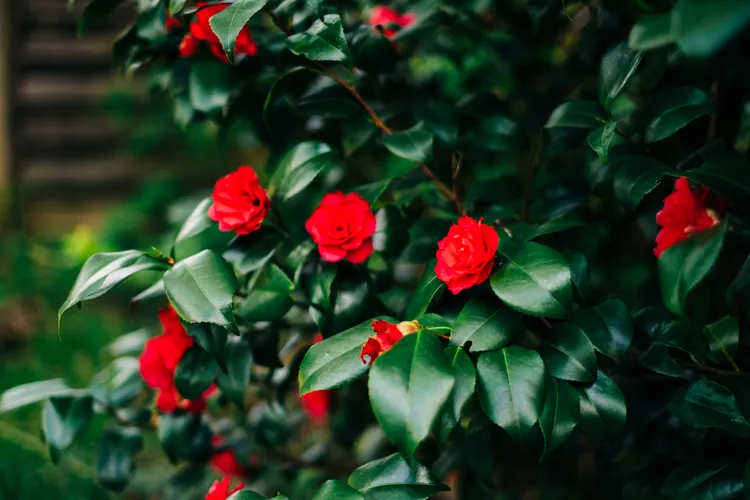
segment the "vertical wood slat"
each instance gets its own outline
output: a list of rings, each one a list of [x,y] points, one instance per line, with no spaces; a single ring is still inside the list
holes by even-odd
[[[3,223],[16,231],[22,226],[19,190],[20,175],[18,160],[14,149],[15,141],[13,136],[16,122],[16,115],[14,105],[18,66],[14,42],[17,42],[17,29],[21,22],[22,3],[13,0],[0,0],[0,198],[0,213]]]

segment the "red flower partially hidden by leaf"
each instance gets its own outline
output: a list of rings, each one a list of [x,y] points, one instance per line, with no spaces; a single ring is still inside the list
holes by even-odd
[[[225,477],[220,481],[215,481],[209,490],[204,500],[226,500],[233,494],[245,488],[243,483],[238,483],[235,487],[230,489],[230,477]]]
[[[495,229],[467,216],[459,218],[458,224],[453,224],[449,230],[448,235],[437,244],[439,248],[436,254],[437,261],[435,272],[438,278],[445,283],[453,294],[457,294],[462,291],[485,281],[491,273],[499,243],[499,237]]]
[[[416,20],[416,16],[411,13],[400,14],[398,11],[387,6],[379,5],[372,9],[369,22],[374,26],[382,26],[384,35],[389,38],[395,35],[396,31],[388,26],[396,25],[402,28],[404,28],[411,24]]]
[[[407,321],[396,324],[391,324],[384,320],[374,320],[371,325],[376,334],[368,339],[363,346],[361,352],[360,357],[363,363],[368,363],[369,356],[369,363],[374,362],[380,354],[387,351],[401,339],[405,335],[416,332],[420,329],[420,325],[414,321]]]
[[[229,448],[221,449],[223,442],[222,438],[218,436],[212,436],[211,442],[214,447],[220,449],[213,454],[210,460],[211,465],[219,472],[226,476],[240,477],[244,476],[245,470],[244,468],[237,458],[234,451]]]
[[[314,391],[301,396],[301,404],[310,419],[314,424],[319,425],[323,423],[327,420],[329,412],[330,400],[331,393],[325,389],[320,391]],[[322,335],[318,332],[313,339],[313,345],[322,340]]]
[[[341,192],[333,192],[325,195],[320,204],[306,222],[305,228],[317,245],[321,258],[329,262],[338,262],[344,259],[356,264],[364,262],[373,252],[372,238],[376,227],[376,219],[371,209],[370,204],[355,193],[345,194]]]
[[[266,192],[259,183],[255,172],[250,166],[241,166],[235,171],[223,177],[216,182],[212,196],[214,203],[209,207],[208,217],[217,222],[221,231],[233,231],[238,235],[246,235],[259,229],[270,207],[270,201]]]
[[[723,200],[711,199],[709,190],[701,185],[692,189],[687,178],[678,178],[675,182],[674,191],[664,199],[664,208],[656,214],[656,223],[663,228],[657,234],[654,254],[658,257],[667,249],[696,233],[711,228],[720,222],[716,211],[723,209]],[[706,207],[710,199],[714,208]]]
[[[230,62],[218,37],[213,31],[210,24],[210,19],[216,14],[227,8],[231,4],[223,4],[205,5],[205,2],[198,2],[199,10],[196,12],[194,20],[190,25],[190,33],[183,42],[180,47],[180,56],[187,57],[195,53],[200,43],[205,43],[216,58],[224,62]],[[235,57],[243,55],[254,56],[257,52],[257,44],[253,41],[250,29],[245,25],[240,31],[235,42],[235,46],[234,53]],[[192,38],[193,41],[187,42],[188,38]]]
[[[182,27],[183,22],[181,18],[177,16],[172,16],[167,12],[165,23],[165,30],[168,31]]]

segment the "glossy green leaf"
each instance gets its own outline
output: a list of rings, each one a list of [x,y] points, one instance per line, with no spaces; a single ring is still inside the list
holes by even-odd
[[[547,373],[554,377],[566,380],[578,382],[591,383],[595,381],[597,372],[597,363],[594,348],[587,336],[576,324],[566,322],[556,323],[551,330],[544,343],[539,347],[538,351],[544,362]]]
[[[565,103],[559,106],[554,110],[544,128],[573,128],[596,129],[607,123],[607,117],[605,111],[599,103],[592,101],[576,101]]]
[[[99,297],[103,295],[129,277],[143,270],[167,268],[166,264],[147,255],[143,252],[134,250],[112,253],[98,253],[89,258],[82,268],[65,301],[58,311],[58,330],[62,315],[65,311],[81,302]]]
[[[575,389],[566,382],[551,377],[546,379],[546,394],[543,409],[539,421],[543,433],[545,445],[544,454],[549,454],[567,439],[578,423],[580,412],[579,396]]]
[[[579,310],[574,317],[574,321],[586,334],[597,351],[613,359],[625,353],[633,339],[634,329],[632,319],[627,307],[621,300],[611,299],[595,306]]]
[[[177,263],[166,272],[163,279],[167,295],[172,305],[182,319],[190,323],[212,323],[233,332],[237,332],[233,311],[233,297],[236,287],[236,279],[228,265],[221,257],[211,250],[205,250]]]
[[[493,290],[498,297],[510,307],[529,315],[562,318],[567,317],[572,309],[573,303],[570,268],[566,260],[555,250],[536,243],[530,242],[524,244],[518,251],[500,258],[504,261],[492,275],[490,281]]]
[[[616,45],[607,52],[602,60],[599,76],[599,100],[605,108],[609,109],[615,99],[624,89],[628,82],[635,73],[643,57],[643,52],[631,50],[624,42]]]
[[[305,394],[312,391],[332,389],[342,386],[359,377],[369,369],[369,364],[363,363],[360,357],[362,347],[368,338],[376,335],[371,326],[371,319],[356,326],[313,345],[306,354],[300,366],[299,375],[300,394]],[[391,323],[398,323],[398,321],[387,317],[379,317]]]
[[[425,500],[442,491],[448,490],[431,473],[429,469],[423,465],[418,463],[412,468],[401,455],[397,453],[368,463],[355,470],[351,475],[348,482],[350,486],[363,493],[365,500]]]
[[[655,189],[663,175],[673,171],[670,167],[650,157],[629,154],[627,158],[617,161],[620,165],[615,174],[613,186],[615,194],[620,202],[633,211],[640,203],[646,194]]]
[[[389,135],[384,138],[384,144],[389,151],[398,157],[420,163],[427,163],[432,159],[433,138],[433,134],[427,130],[423,123],[419,123],[412,128]]]
[[[235,88],[234,81],[234,75],[230,66],[218,61],[210,60],[204,61],[200,60],[191,62],[190,71],[188,79],[189,86],[188,93],[190,104],[194,110],[211,115],[218,116],[222,114],[232,92]]]
[[[316,20],[306,31],[289,36],[286,41],[287,46],[292,53],[303,56],[310,60],[343,62],[351,59],[351,54],[345,38],[341,19],[338,14],[327,14],[321,19]]]
[[[306,141],[296,145],[287,152],[280,162],[273,177],[272,183],[278,185],[275,197],[282,201],[290,198],[302,191],[319,175],[326,169],[333,165],[333,160],[337,153],[326,143],[314,141]]]
[[[42,419],[42,430],[49,449],[51,459],[53,463],[57,463],[61,457],[61,453],[71,445],[74,441],[85,429],[93,415],[93,400],[91,396],[85,395],[80,397],[70,396],[54,396],[49,399],[43,408]]]
[[[439,436],[442,442],[446,441],[450,433],[459,421],[466,406],[469,402],[475,391],[476,381],[476,371],[470,358],[461,348],[451,347],[444,351],[452,367],[455,381],[450,397],[442,414],[439,426]]]
[[[215,224],[208,216],[208,209],[213,204],[213,200],[210,196],[200,201],[185,221],[178,232],[174,240],[173,245],[175,245],[181,241],[186,240],[203,232]]]
[[[639,20],[633,27],[629,36],[628,44],[632,48],[638,50],[652,50],[676,42],[676,36],[672,30],[672,22],[671,13],[660,13],[645,16]]]
[[[342,133],[341,142],[344,155],[349,156],[353,154],[366,144],[373,138],[378,130],[376,126],[370,121],[364,117],[360,116],[351,118],[342,124]]]
[[[610,148],[627,141],[622,136],[617,133],[616,122],[610,122],[605,125],[590,132],[587,137],[587,141],[590,146],[604,162],[606,162]]]
[[[451,335],[452,330],[452,326],[450,322],[444,318],[434,313],[429,313],[418,317],[416,320],[423,328],[437,334],[447,336]]]
[[[283,240],[277,230],[270,227],[264,226],[249,235],[237,239],[223,255],[224,259],[232,265],[239,275],[244,275],[261,268],[271,259]]]
[[[689,293],[696,288],[711,270],[719,256],[727,229],[727,224],[723,223],[717,226],[698,233],[664,251],[659,259],[659,272],[663,301],[667,308],[674,313],[680,315],[684,314],[684,309]]]
[[[387,205],[376,212],[376,229],[372,240],[374,249],[390,256],[397,256],[409,242],[409,234],[407,224],[403,214],[395,205]]]
[[[290,278],[276,265],[272,263],[261,270],[257,281],[252,285],[247,297],[243,298],[236,308],[236,316],[244,323],[250,323],[274,320],[284,316],[292,306],[294,301],[291,294],[295,287]]]
[[[367,201],[373,206],[382,196],[388,188],[390,184],[390,178],[385,180],[371,183],[355,187],[351,192],[357,192],[363,199]]]
[[[377,358],[371,368],[368,383],[369,393],[372,409],[385,434],[391,442],[408,455],[412,455],[420,444],[428,435],[449,397],[455,382],[452,368],[445,356],[439,340],[433,333],[426,330],[421,330],[416,333],[404,336],[397,344]]]
[[[670,411],[687,425],[698,428],[721,428],[733,434],[747,435],[750,430],[750,425],[738,408],[735,396],[729,389],[715,382],[704,380],[699,380],[690,385],[687,389],[678,393],[670,404]]]
[[[72,394],[75,391],[69,387],[63,379],[52,379],[41,381],[28,383],[13,387],[3,392],[0,398],[0,413],[6,412],[45,400],[55,396],[63,396]]]
[[[174,373],[174,380],[175,386],[181,396],[189,400],[199,399],[212,383],[218,368],[216,361],[211,355],[198,345],[195,345],[186,351],[181,358]]]
[[[627,414],[625,399],[621,391],[614,381],[601,371],[599,370],[595,384],[578,388],[580,399],[580,424],[583,431],[593,438],[603,440],[617,435],[623,428]]]
[[[744,487],[743,480],[743,468],[741,463],[733,461],[728,457],[720,461],[711,460],[689,463],[678,468],[668,476],[661,491],[665,498],[669,500],[728,500],[737,499]]]
[[[517,441],[529,440],[531,430],[541,415],[545,397],[545,371],[544,362],[537,352],[517,346],[510,346],[501,350],[480,354],[476,368],[478,379],[477,393],[484,412],[491,420],[504,429]]]
[[[737,318],[730,316],[725,316],[719,320],[708,325],[704,329],[704,334],[708,341],[710,352],[717,361],[722,362],[727,362],[734,366],[734,357],[739,341],[739,324]]]
[[[320,488],[312,500],[364,500],[364,498],[360,492],[347,485],[346,484],[336,480],[327,480]]]
[[[92,0],[87,3],[78,21],[78,36],[81,37],[85,30],[89,29],[91,26],[101,21],[114,11],[124,0]]]
[[[237,0],[227,7],[211,17],[209,21],[211,28],[216,35],[230,60],[234,59],[233,58],[235,42],[240,32],[250,19],[267,4],[267,0]]]
[[[217,373],[216,383],[220,390],[225,395],[240,408],[244,410],[244,400],[245,392],[251,381],[253,362],[253,353],[250,344],[246,338],[242,337],[232,336],[227,340],[226,349],[226,371]]]
[[[486,297],[474,296],[465,305],[456,319],[450,341],[453,346],[464,346],[467,342],[471,342],[470,351],[477,352],[493,350],[501,348],[508,344],[515,334],[520,333],[522,316],[493,297]]]
[[[177,14],[182,10],[185,5],[187,0],[170,0],[169,5],[169,13],[173,16]]]
[[[688,87],[683,87],[665,90],[654,96],[647,108],[647,125],[645,131],[645,142],[650,143],[659,141],[671,136],[697,118],[710,114],[716,107],[710,96],[698,88]]]
[[[97,479],[104,487],[112,491],[120,493],[126,488],[134,470],[133,455],[143,448],[143,438],[140,429],[129,427],[114,427],[106,430],[100,440],[96,450],[95,467]]]
[[[434,270],[434,260],[427,264],[426,268],[408,305],[406,315],[407,319],[414,319],[425,313],[433,301],[438,301],[445,289],[445,284],[436,277]]]
[[[669,351],[670,346],[659,342],[653,342],[649,348],[638,357],[638,362],[643,366],[655,372],[666,376],[675,377],[681,377],[685,370],[673,359]]]
[[[521,242],[531,241],[542,236],[553,234],[585,226],[585,224],[581,219],[570,217],[549,220],[541,224],[536,225],[532,224],[520,223],[514,224],[509,227],[514,239]]]

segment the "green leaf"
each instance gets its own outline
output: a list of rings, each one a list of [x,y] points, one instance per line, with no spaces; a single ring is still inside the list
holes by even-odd
[[[326,14],[322,20],[318,19],[304,32],[289,36],[286,40],[286,44],[290,51],[296,55],[301,55],[313,61],[331,61],[342,62],[351,60],[351,54],[345,38],[341,19],[338,14]]]
[[[609,357],[614,359],[623,354],[629,347],[633,337],[634,329],[631,316],[626,306],[621,300],[612,299],[595,306],[579,310],[574,317],[574,321],[586,334],[597,351]]]
[[[236,316],[246,323],[275,320],[284,316],[293,305],[294,300],[291,294],[295,287],[293,282],[289,278],[276,264],[272,263],[259,271],[260,275],[255,283],[251,286],[248,296],[238,304]]]
[[[548,374],[560,379],[578,382],[591,383],[596,380],[597,368],[596,357],[593,346],[584,332],[573,323],[562,322],[555,325],[550,332],[548,339],[538,349]]]
[[[387,205],[376,212],[376,229],[372,240],[374,249],[383,253],[388,256],[398,256],[400,253],[409,242],[409,234],[407,224],[403,214],[395,205]]]
[[[160,279],[151,286],[131,298],[131,305],[136,303],[155,298],[165,295],[163,280],[164,279]]]
[[[186,240],[203,232],[211,227],[216,223],[208,217],[208,209],[213,203],[212,197],[206,197],[198,204],[185,221],[178,232],[173,242],[173,246],[182,241]]]
[[[266,497],[263,496],[256,492],[248,490],[242,490],[237,492],[236,492],[230,496],[227,500],[266,500]],[[273,497],[276,498],[282,498],[280,497]]]
[[[163,279],[166,293],[172,305],[182,319],[190,323],[213,323],[230,331],[237,333],[233,310],[233,295],[236,289],[236,279],[228,265],[221,257],[211,250],[205,250],[176,264],[164,274]]]
[[[227,339],[226,350],[226,371],[217,373],[216,383],[222,393],[237,405],[240,409],[244,409],[244,398],[246,390],[250,383],[252,374],[253,360],[253,355],[250,343],[247,338],[233,336]]]
[[[6,412],[45,400],[55,396],[62,396],[69,395],[74,392],[62,379],[53,379],[49,380],[27,383],[6,390],[0,397],[0,413]]]
[[[474,296],[465,305],[456,319],[450,341],[453,346],[464,346],[467,342],[471,342],[470,352],[479,352],[493,350],[501,348],[508,344],[515,334],[521,331],[521,315],[493,297],[484,297]]]
[[[385,180],[371,183],[359,186],[350,191],[353,192],[358,193],[361,197],[372,205],[374,205],[382,196],[388,188],[391,182],[390,178]]]
[[[536,225],[521,223],[514,224],[510,227],[514,240],[522,242],[531,241],[542,236],[565,231],[585,226],[585,223],[579,218],[565,218],[549,220],[541,224]]]
[[[235,87],[234,82],[234,75],[230,66],[215,60],[199,60],[191,62],[188,80],[188,95],[191,106],[197,111],[211,115],[221,115]],[[228,8],[222,12],[227,12]]]
[[[735,151],[724,151],[710,157],[701,167],[681,172],[673,172],[674,177],[683,176],[697,183],[707,187],[724,197],[738,204],[747,206],[750,195],[750,165],[745,157]]]
[[[450,322],[444,318],[434,313],[429,313],[418,317],[416,320],[423,328],[437,334],[448,336],[452,331],[452,326]]]
[[[85,429],[93,415],[93,400],[91,396],[85,395],[80,397],[70,396],[52,396],[44,406],[42,417],[42,429],[49,448],[50,456],[53,463],[58,463],[62,452],[70,446],[74,441]]]
[[[711,270],[719,256],[727,229],[727,224],[723,223],[717,226],[695,234],[683,241],[665,250],[659,258],[659,272],[663,302],[673,314],[684,315],[684,307],[689,293],[698,286]]]
[[[505,430],[515,439],[519,441],[528,440],[532,428],[541,415],[545,397],[545,389],[544,362],[537,352],[517,346],[510,346],[501,350],[481,354],[477,363],[478,389],[478,397],[485,414],[494,422]]]
[[[182,459],[189,460],[204,460],[211,452],[211,431],[200,414],[180,412],[162,414],[158,421],[157,436],[165,453],[172,463]]]
[[[519,135],[518,126],[515,121],[505,117],[499,116],[495,116],[483,120],[477,128],[471,132],[471,142],[479,147],[493,151],[504,151],[518,149],[519,143]]]
[[[545,445],[544,450],[544,455],[549,454],[567,439],[578,423],[580,412],[580,404],[578,394],[574,388],[566,382],[551,377],[546,379],[546,394],[543,409],[539,421],[543,433]]]
[[[559,106],[554,110],[544,128],[573,128],[596,129],[607,123],[607,117],[605,111],[599,103],[592,101],[576,101],[565,103]]]
[[[606,109],[610,109],[615,99],[624,89],[628,82],[635,73],[643,57],[643,52],[631,50],[626,43],[621,43],[616,45],[607,52],[602,60],[599,76],[599,100]]]
[[[445,289],[445,284],[438,279],[434,272],[435,260],[428,263],[417,287],[408,305],[406,315],[407,319],[414,319],[424,314],[433,301],[438,301]]]
[[[528,242],[521,246],[519,250],[512,255],[506,255],[503,263],[492,275],[490,281],[493,290],[500,299],[511,307],[526,314],[537,316],[544,316],[556,318],[568,317],[573,307],[571,276],[569,265],[562,255],[550,248],[534,242]]]
[[[312,500],[364,500],[364,498],[360,492],[337,480],[327,480],[321,487]]]
[[[421,330],[416,333],[404,336],[397,344],[377,358],[371,368],[368,384],[370,400],[373,412],[389,440],[408,455],[413,455],[419,445],[428,435],[449,397],[454,384],[453,369],[444,354],[439,340],[433,333],[426,330]]]
[[[199,345],[194,345],[184,353],[177,366],[174,375],[174,380],[175,386],[181,396],[189,400],[194,400],[199,399],[212,383],[218,367],[214,358]]]
[[[396,132],[384,138],[384,145],[390,152],[399,157],[418,163],[427,163],[432,159],[433,138],[433,134],[427,130],[423,123],[421,122],[411,128],[400,132]]]
[[[439,429],[441,442],[445,442],[448,436],[460,419],[465,408],[474,394],[476,382],[476,372],[473,363],[467,354],[461,348],[450,347],[445,350],[445,353],[452,366],[455,382],[449,399],[442,414]]]
[[[179,13],[183,8],[186,3],[187,0],[170,0],[169,7],[169,13],[173,16]]]
[[[455,145],[458,139],[460,117],[457,108],[451,105],[435,100],[429,100],[414,104],[413,115],[415,120],[423,122],[434,134],[439,140],[448,145]]]
[[[425,500],[440,492],[448,489],[433,476],[427,467],[417,462],[413,469],[400,454],[396,453],[387,457],[367,463],[354,471],[349,478],[349,485],[363,493],[365,500]]]
[[[337,152],[326,143],[314,141],[306,141],[296,145],[287,152],[278,165],[273,177],[272,184],[279,186],[275,196],[281,201],[288,199],[302,191],[321,173],[332,165]]]
[[[603,440],[616,435],[621,431],[626,419],[627,411],[624,397],[618,386],[605,374],[599,370],[596,381],[593,385],[578,389],[580,398],[580,422],[582,430],[593,438]]]
[[[622,159],[617,159],[620,165],[615,174],[613,186],[615,194],[620,202],[631,210],[635,210],[646,194],[655,189],[663,175],[674,171],[670,167],[653,158],[639,155],[629,155]]]
[[[662,495],[670,500],[728,500],[737,499],[739,494],[743,491],[743,469],[741,464],[726,458],[720,461],[711,460],[689,463],[678,468],[668,476],[661,491]]]
[[[143,438],[140,429],[129,427],[114,427],[106,430],[99,442],[96,453],[95,468],[97,479],[105,488],[118,493],[122,492],[126,487],[134,470],[133,455],[143,448]]]
[[[58,330],[63,313],[80,302],[100,297],[132,275],[144,270],[166,268],[165,264],[147,255],[143,252],[134,250],[112,253],[98,253],[89,258],[83,266],[67,298],[58,311]]]
[[[706,326],[703,331],[708,340],[710,352],[716,360],[727,362],[737,369],[734,361],[734,357],[739,341],[739,324],[737,318],[730,316],[725,316],[719,320]]]
[[[237,37],[242,29],[252,17],[266,5],[267,0],[237,0],[224,9],[211,17],[209,21],[211,28],[216,35],[230,60],[233,59],[235,44]]]
[[[663,91],[653,97],[646,109],[648,114],[646,118],[647,125],[645,131],[645,142],[650,143],[659,141],[671,136],[697,118],[710,114],[715,109],[715,105],[710,96],[698,88],[690,87],[682,87]]]
[[[608,153],[610,148],[627,141],[617,133],[616,126],[616,122],[610,122],[605,125],[590,132],[587,137],[587,141],[590,146],[605,163],[607,161]]]
[[[314,345],[309,349],[301,363],[299,373],[300,395],[319,390],[325,390],[340,387],[359,377],[368,370],[369,365],[362,362],[360,355],[363,344],[376,333],[371,328],[372,319],[322,341]],[[398,323],[398,321],[388,317],[378,317],[392,323]]]
[[[123,0],[90,0],[81,14],[78,23],[78,37],[81,38],[85,30],[105,18],[115,10]]]
[[[704,380],[699,380],[690,385],[687,389],[678,393],[670,404],[670,411],[687,425],[698,428],[721,428],[733,434],[747,435],[750,430],[750,424],[742,414],[738,407],[734,394],[727,388],[715,382]]]
[[[260,229],[250,234],[237,239],[223,255],[224,259],[231,264],[239,275],[245,275],[261,268],[272,258],[275,252],[284,240],[277,230],[267,226],[262,226]]]

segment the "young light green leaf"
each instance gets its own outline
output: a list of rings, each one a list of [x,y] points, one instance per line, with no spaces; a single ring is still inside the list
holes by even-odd
[[[214,15],[209,19],[209,23],[214,33],[218,38],[225,52],[231,61],[233,58],[235,43],[240,32],[250,19],[267,4],[267,0],[236,0],[236,1]]]
[[[301,55],[313,61],[331,61],[340,62],[347,61],[352,57],[345,38],[341,19],[338,14],[327,14],[321,19],[316,20],[311,27],[304,32],[292,35],[287,38],[286,43],[290,51],[296,55]]]

